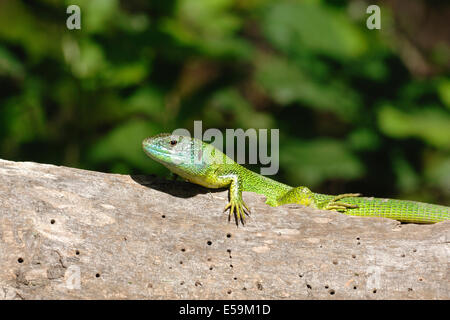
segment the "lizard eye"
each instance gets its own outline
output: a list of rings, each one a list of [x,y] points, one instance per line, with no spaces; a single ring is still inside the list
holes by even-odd
[[[170,143],[172,146],[176,145],[177,143],[177,141],[175,140],[171,140]]]

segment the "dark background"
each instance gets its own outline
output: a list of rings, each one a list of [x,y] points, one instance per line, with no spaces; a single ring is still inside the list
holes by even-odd
[[[292,185],[305,185],[317,192],[331,193],[358,192],[371,195],[450,204],[450,7],[448,1],[402,0],[378,1],[208,0],[149,1],[88,0],[80,1],[36,0],[30,1],[0,0],[0,159],[42,162],[101,171],[131,174],[167,173],[163,167],[147,158],[141,148],[142,138],[180,128],[193,129],[193,120],[203,120],[203,128],[280,128],[280,173],[274,178]],[[366,29],[366,6],[375,3],[381,6],[381,30]],[[72,3],[81,7],[81,30],[68,30],[66,9]]]

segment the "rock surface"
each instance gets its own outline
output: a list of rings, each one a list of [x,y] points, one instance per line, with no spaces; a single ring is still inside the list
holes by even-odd
[[[131,176],[102,173],[35,163],[0,160],[0,298],[7,299],[296,299],[450,299],[449,248],[450,221],[431,225],[401,224],[390,219],[353,217],[291,205],[275,208],[264,205],[264,197],[251,193],[243,193],[252,213],[244,227],[229,223],[223,209],[227,202],[227,190],[212,191],[184,182],[167,181],[151,176]]]

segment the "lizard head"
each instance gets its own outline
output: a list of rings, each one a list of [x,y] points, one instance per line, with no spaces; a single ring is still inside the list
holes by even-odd
[[[204,142],[198,139],[187,136],[177,135],[167,133],[163,133],[152,137],[146,138],[143,142],[143,148],[145,152],[149,157],[165,166],[172,171],[182,176],[187,172],[192,176],[198,174],[202,175],[204,171],[213,168],[216,164],[233,163],[235,162],[212,145]]]
[[[143,142],[143,148],[146,154],[151,158],[167,166],[188,164],[192,162],[196,152],[193,152],[197,149],[201,151],[201,147],[196,149],[194,143],[195,139],[185,136],[169,134],[170,133],[165,133],[146,138]]]

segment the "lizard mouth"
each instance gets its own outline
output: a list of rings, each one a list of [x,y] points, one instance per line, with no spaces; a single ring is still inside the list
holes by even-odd
[[[164,148],[161,148],[161,146],[155,146],[153,142],[154,142],[153,138],[147,138],[142,142],[144,152],[149,156],[152,158],[156,159],[160,159],[162,157],[166,156],[166,157],[171,155],[170,151]]]

